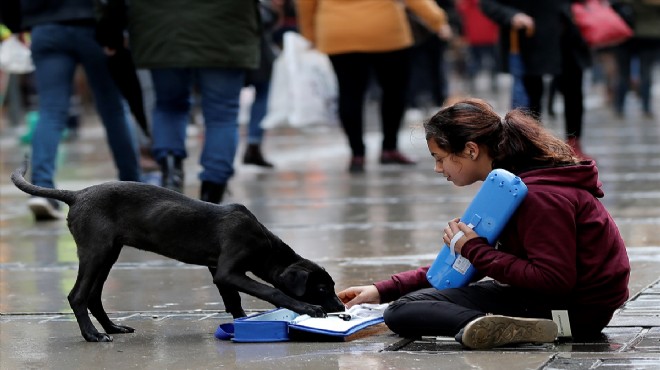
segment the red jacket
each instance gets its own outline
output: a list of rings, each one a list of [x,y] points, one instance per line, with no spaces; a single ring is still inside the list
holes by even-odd
[[[499,26],[484,15],[479,6],[479,0],[461,0],[457,2],[456,8],[461,18],[464,36],[469,45],[474,46],[493,45],[498,42]]]
[[[594,314],[593,309],[597,308],[598,321],[606,320],[604,326],[612,315],[629,297],[628,286],[630,267],[624,242],[614,221],[599,199],[603,196],[596,166],[593,162],[589,164],[531,170],[519,175],[528,188],[528,194],[501,234],[495,250],[484,238],[473,238],[462,247],[461,254],[468,259],[481,274],[517,288],[539,292],[548,296],[549,302],[565,305],[588,317]],[[419,269],[394,275],[391,279],[376,283],[383,302],[391,301],[407,293],[430,285],[426,279],[427,266]]]

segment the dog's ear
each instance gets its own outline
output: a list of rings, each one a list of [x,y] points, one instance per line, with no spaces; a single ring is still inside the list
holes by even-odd
[[[280,280],[285,287],[297,297],[303,296],[306,290],[307,282],[309,275],[309,271],[301,270],[294,265],[286,268],[280,275]]]

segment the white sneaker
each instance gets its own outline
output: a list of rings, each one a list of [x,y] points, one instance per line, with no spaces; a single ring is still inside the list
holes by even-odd
[[[62,219],[66,216],[60,211],[60,205],[56,200],[39,197],[31,197],[28,201],[28,206],[33,213],[36,221],[54,220]]]
[[[554,342],[558,334],[558,329],[553,320],[544,319],[512,317],[496,315],[487,315],[476,319],[467,324],[455,338],[466,347],[474,349],[487,349],[515,343],[549,343]]]

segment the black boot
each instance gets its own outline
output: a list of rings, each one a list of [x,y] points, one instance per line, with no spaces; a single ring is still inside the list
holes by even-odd
[[[158,162],[162,173],[161,186],[168,189],[183,193],[184,178],[184,174],[182,162],[182,158],[176,157],[172,155],[167,155],[166,157],[159,160]]]
[[[272,168],[275,166],[273,164],[265,160],[260,149],[260,144],[249,144],[246,149],[243,159],[243,164],[252,164],[263,167]]]
[[[215,183],[206,181],[203,181],[201,185],[200,200],[211,203],[218,204],[222,201],[224,193],[226,189],[226,184]]]

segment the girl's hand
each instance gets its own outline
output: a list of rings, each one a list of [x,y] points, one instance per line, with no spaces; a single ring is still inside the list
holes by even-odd
[[[380,295],[377,289],[374,285],[367,285],[365,286],[350,287],[337,293],[337,295],[342,302],[346,305],[346,308],[350,308],[355,305],[365,303],[380,304]]]
[[[459,254],[461,251],[464,244],[469,240],[480,236],[471,228],[456,218],[456,219],[450,221],[447,226],[444,230],[443,240],[446,245],[449,246],[453,237],[460,231],[461,231],[465,234],[457,240],[454,246],[454,251]]]

